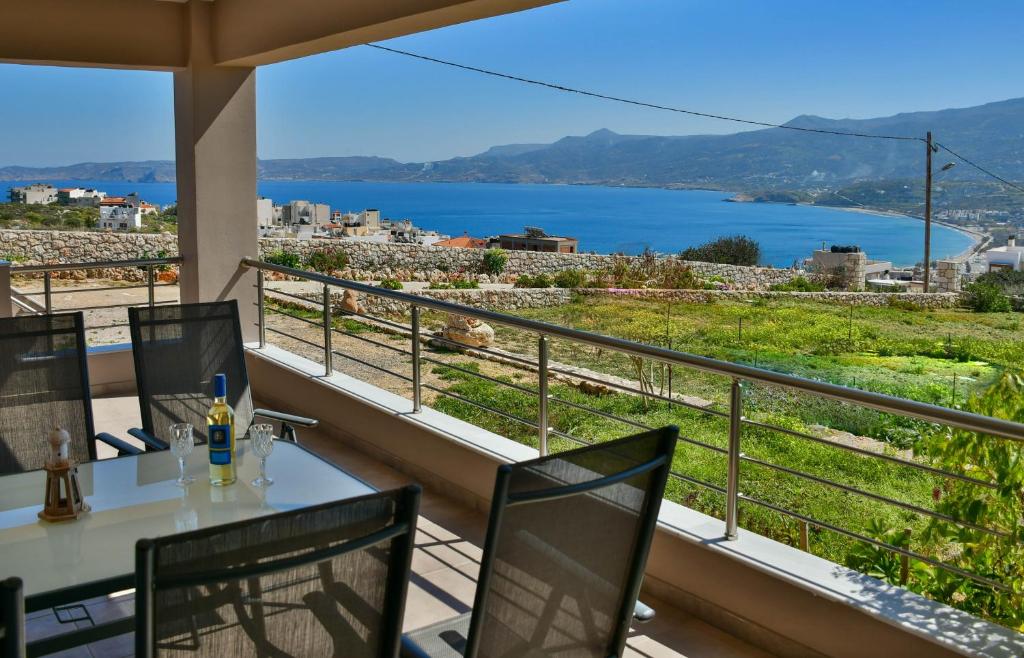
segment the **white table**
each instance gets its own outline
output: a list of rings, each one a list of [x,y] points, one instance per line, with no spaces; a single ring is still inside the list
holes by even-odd
[[[196,481],[184,489],[173,484],[178,474],[178,463],[168,450],[80,464],[78,469],[82,493],[92,510],[76,521],[51,523],[37,519],[43,500],[45,471],[33,471],[0,477],[0,577],[19,576],[24,582],[27,612],[43,609],[134,587],[134,549],[137,540],[178,533],[372,493],[378,490],[292,442],[275,441],[273,454],[268,459],[268,473],[275,483],[266,489],[254,488],[249,482],[256,477],[259,459],[249,451],[248,441],[238,441],[237,482],[224,488],[209,485],[207,446],[196,446],[186,468]],[[89,642],[130,630],[131,619],[116,624],[58,636],[60,646],[68,646],[73,634],[76,642]],[[30,648],[30,653],[42,653],[39,646]]]

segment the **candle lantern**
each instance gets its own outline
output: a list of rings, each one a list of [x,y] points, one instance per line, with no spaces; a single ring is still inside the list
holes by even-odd
[[[44,506],[43,510],[38,513],[39,518],[49,521],[59,521],[76,519],[83,513],[89,511],[89,507],[83,500],[78,480],[77,468],[69,456],[70,437],[66,431],[56,427],[49,435],[50,455],[44,467],[47,472]]]

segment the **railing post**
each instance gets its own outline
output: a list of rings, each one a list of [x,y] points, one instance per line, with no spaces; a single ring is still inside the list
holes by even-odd
[[[725,540],[735,540],[738,536],[738,512],[740,465],[740,458],[742,417],[742,382],[738,379],[732,379],[730,394],[728,460],[726,513],[726,525]]]
[[[147,270],[148,305],[151,308],[155,306],[155,286],[154,265],[148,265]]]
[[[808,552],[809,544],[809,528],[808,524],[804,519],[798,520],[799,526],[799,549],[805,552]]]
[[[12,296],[13,292],[11,282],[11,263],[7,261],[0,259],[0,317],[13,317],[15,313]]]
[[[548,452],[548,395],[548,371],[549,343],[547,337],[542,334],[539,338],[538,348],[539,406],[538,432],[539,442],[539,456],[546,456]]]
[[[48,315],[52,313],[52,300],[51,277],[51,272],[47,270],[44,274],[44,301],[45,311]]]
[[[413,413],[421,413],[421,372],[420,351],[421,347],[420,342],[420,318],[419,307],[414,304],[411,307],[411,319],[412,341],[411,351],[412,359]]]
[[[323,317],[325,376],[329,376],[333,374],[332,327],[332,313],[330,295],[330,286],[327,284],[323,284]]]
[[[265,283],[264,279],[265,275],[263,269],[257,269],[257,296],[259,345],[260,349],[266,348],[266,333],[265,310]]]

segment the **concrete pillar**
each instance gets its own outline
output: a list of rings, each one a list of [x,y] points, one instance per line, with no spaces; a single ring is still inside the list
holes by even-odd
[[[11,297],[12,290],[11,283],[11,263],[4,260],[0,260],[0,318],[11,317],[14,315],[13,304]]]
[[[196,0],[190,0],[188,8],[191,34],[188,68],[174,73],[174,92],[179,251],[184,260],[179,271],[182,302],[192,302],[237,299],[244,340],[257,340],[255,272],[241,269],[239,263],[243,257],[256,257],[258,245],[256,172],[255,69],[251,67],[226,67],[214,65],[211,33],[212,3]]]

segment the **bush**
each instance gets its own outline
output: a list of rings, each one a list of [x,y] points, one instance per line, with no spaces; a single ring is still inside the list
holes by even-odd
[[[301,264],[301,257],[296,253],[279,249],[264,255],[263,261],[272,264],[292,268],[299,268]]]
[[[470,279],[456,278],[451,283],[451,287],[454,289],[479,289],[479,282],[475,279]]]
[[[545,274],[540,274],[532,277],[524,274],[517,279],[515,286],[519,288],[551,288],[553,283],[550,277]]]
[[[986,283],[976,283],[965,287],[966,294],[964,300],[965,305],[975,312],[983,313],[1000,312],[1008,312],[1012,310],[1010,300],[999,287]]]
[[[395,279],[391,278],[387,278],[379,281],[378,287],[393,290],[402,290],[403,286],[401,282]]]
[[[741,235],[735,236],[723,237],[696,247],[691,247],[682,251],[679,256],[683,260],[749,266],[757,266],[760,259],[760,247],[757,241],[749,237]]]
[[[578,270],[564,270],[557,273],[553,279],[555,287],[564,288],[578,288],[584,285],[586,278],[585,272]]]
[[[339,249],[329,248],[311,252],[306,259],[306,263],[309,268],[315,271],[323,273],[329,273],[336,270],[344,269],[348,264],[348,255]]]
[[[507,264],[509,258],[507,252],[500,248],[492,248],[485,251],[483,258],[483,271],[488,274],[495,275],[500,275],[504,270]]]
[[[819,292],[824,290],[825,286],[820,283],[811,281],[802,276],[797,276],[787,282],[778,284],[771,285],[769,289],[773,291],[798,292]]]
[[[986,273],[978,277],[976,283],[997,286],[1005,295],[1024,295],[1024,271],[1016,271],[1015,270],[998,270]]]

